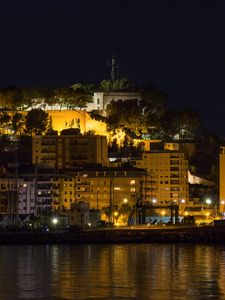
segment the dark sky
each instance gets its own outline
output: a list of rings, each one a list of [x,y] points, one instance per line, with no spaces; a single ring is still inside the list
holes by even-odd
[[[179,109],[191,106],[199,112],[206,127],[225,137],[225,0],[92,0],[2,0],[0,6],[0,86],[15,85],[53,86],[68,85],[75,82],[93,82],[97,83],[102,79],[109,77],[109,69],[107,65],[107,59],[113,52],[119,60],[120,68],[120,75],[129,77],[138,84],[154,84],[170,94],[170,101],[174,107]]]

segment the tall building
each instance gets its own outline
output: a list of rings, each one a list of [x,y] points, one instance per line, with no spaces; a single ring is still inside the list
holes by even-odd
[[[68,211],[71,207],[71,206],[75,201],[75,194],[76,180],[76,176],[72,174],[57,174],[51,178],[52,184],[52,207],[53,211],[63,212]]]
[[[32,160],[33,164],[38,164],[49,168],[64,169],[70,169],[79,166],[90,164],[98,164],[104,166],[108,165],[108,155],[107,140],[105,136],[91,135],[86,135],[76,134],[78,135],[42,136],[34,136],[32,143]]]
[[[182,207],[187,205],[189,200],[188,181],[188,163],[185,158],[184,154],[178,151],[169,151],[163,150],[161,151],[151,151],[143,153],[141,159],[136,161],[136,167],[144,169],[147,171],[147,175],[143,184],[143,194],[145,201],[146,201],[154,205],[161,205],[178,204]]]
[[[219,160],[219,209],[220,213],[224,215],[225,211],[225,147],[221,147],[220,149]]]

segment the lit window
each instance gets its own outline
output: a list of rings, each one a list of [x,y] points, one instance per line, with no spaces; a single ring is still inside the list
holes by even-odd
[[[130,180],[130,185],[134,185],[135,184],[135,180]]]
[[[115,192],[116,190],[119,191],[120,189],[120,187],[114,187]]]
[[[135,192],[135,188],[133,186],[130,190],[131,192]]]

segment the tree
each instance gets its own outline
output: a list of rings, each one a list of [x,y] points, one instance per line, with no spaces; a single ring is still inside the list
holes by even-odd
[[[100,83],[100,90],[104,91],[105,92],[109,92],[113,90],[112,81],[110,80],[102,80]]]
[[[81,109],[86,107],[88,103],[92,101],[92,97],[91,96],[87,91],[85,87],[84,87],[80,84],[74,84],[73,86],[69,87],[63,87],[55,90],[56,99],[63,105],[64,105],[69,109],[77,109],[77,108]]]
[[[137,138],[142,136],[143,134],[148,132],[148,128],[153,125],[154,119],[151,118],[152,112],[152,107],[147,105],[144,101],[137,99],[133,99],[129,100],[125,100],[113,101],[107,106],[106,112],[107,116],[106,122],[108,130],[123,129],[127,134],[133,138]]]
[[[10,128],[10,125],[11,117],[8,113],[4,112],[2,114],[1,112],[0,119],[0,127],[3,132],[4,134],[6,130]]]
[[[21,104],[22,100],[21,89],[17,87],[13,86],[9,86],[0,90],[0,98],[1,106],[6,109],[10,110],[15,109]]]
[[[36,135],[40,135],[46,131],[48,123],[48,113],[40,109],[33,109],[29,111],[25,118],[25,124],[27,133],[31,135],[35,134]]]
[[[102,80],[100,83],[100,87],[99,85],[100,90],[105,91],[103,92],[117,91],[115,90],[119,91],[124,90],[131,86],[131,82],[127,78],[123,77],[125,78],[118,79],[113,82],[112,80]]]
[[[16,112],[12,117],[11,122],[11,126],[12,130],[16,133],[14,134],[18,134],[18,131],[21,135],[22,129],[24,127],[25,119],[23,115],[23,114]]]
[[[117,153],[119,149],[118,147],[118,143],[116,138],[114,138],[110,146],[109,147],[109,152]]]

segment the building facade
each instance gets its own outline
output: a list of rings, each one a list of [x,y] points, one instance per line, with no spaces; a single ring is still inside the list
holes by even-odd
[[[49,136],[34,136],[32,143],[32,160],[33,164],[38,164],[49,168],[64,169],[70,169],[79,166],[90,164],[98,164],[103,166],[107,166],[108,162],[108,153],[107,140],[105,136],[89,135],[71,135]]]
[[[92,99],[92,103],[89,103],[88,102],[86,111],[97,110],[105,111],[107,107],[107,105],[113,101],[123,100],[140,99],[140,93],[132,92],[128,92],[121,91],[117,92],[95,92]]]
[[[182,207],[188,205],[189,198],[188,179],[188,163],[183,153],[176,151],[151,151],[147,152],[144,152],[141,159],[136,161],[136,167],[144,169],[147,171],[147,175],[143,184],[144,196],[144,200],[154,205],[162,205],[177,204]]]
[[[222,215],[224,215],[225,211],[225,147],[221,147],[220,149],[219,160],[219,210]]]

